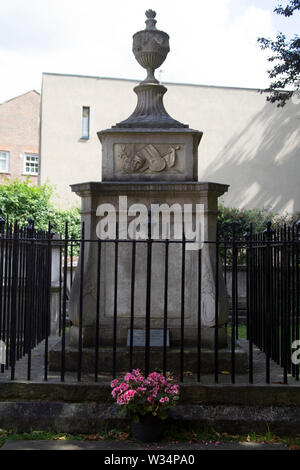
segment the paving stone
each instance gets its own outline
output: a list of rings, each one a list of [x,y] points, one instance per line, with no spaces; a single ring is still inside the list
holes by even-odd
[[[32,350],[31,365],[31,382],[40,382],[44,380],[44,360],[45,346],[43,341]],[[254,346],[253,351],[254,384],[266,384],[265,361],[265,354]],[[16,363],[15,380],[20,381],[27,381],[27,365],[28,359],[26,355]],[[271,384],[283,385],[283,369],[273,361],[271,361],[271,376],[270,380]],[[210,374],[201,374],[201,385],[207,385],[214,384],[214,373]],[[231,384],[231,376],[226,370],[219,374],[219,384]],[[236,384],[249,384],[249,379],[248,374],[236,374],[235,381]],[[60,382],[60,372],[48,371],[48,382],[55,383]],[[77,383],[77,373],[65,371],[65,383]],[[84,383],[89,382],[95,382],[94,373],[82,373],[81,381]],[[184,376],[184,382],[196,383],[197,381],[195,374],[187,372]],[[10,369],[6,370],[0,374],[0,383],[10,381]],[[55,346],[60,341],[60,337],[52,336],[48,340],[49,346],[49,350]],[[99,382],[112,380],[110,374],[99,371]],[[237,341],[239,347],[248,352],[249,344],[247,340],[242,339]],[[299,381],[296,381],[289,373],[288,378],[288,384],[299,386]]]
[[[138,443],[131,441],[81,441],[64,441],[56,440],[54,441],[22,440],[20,441],[12,441],[6,442],[0,450],[105,450],[109,451],[120,450],[126,450],[163,451],[167,450],[174,452],[183,450],[192,452],[202,450],[289,450],[284,444],[266,444],[250,442],[232,443],[184,443],[180,442],[176,443],[168,443],[146,444]]]

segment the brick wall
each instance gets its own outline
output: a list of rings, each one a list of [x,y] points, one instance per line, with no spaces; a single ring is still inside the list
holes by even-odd
[[[38,155],[39,149],[39,126],[40,104],[40,94],[34,90],[25,94],[0,104],[0,151],[10,151],[9,172],[7,173],[0,172],[0,182],[8,178],[26,180],[24,162],[26,153]],[[38,184],[38,176],[28,176],[34,184]]]

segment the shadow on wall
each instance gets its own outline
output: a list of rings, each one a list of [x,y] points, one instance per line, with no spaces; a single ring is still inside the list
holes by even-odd
[[[233,135],[224,147],[200,175],[200,180],[230,184],[229,193],[223,200],[226,205],[235,207],[262,208],[270,209],[276,212],[295,212],[300,211],[300,104],[296,105],[290,102],[283,108],[279,108],[267,102],[262,110],[249,119],[242,131]]]

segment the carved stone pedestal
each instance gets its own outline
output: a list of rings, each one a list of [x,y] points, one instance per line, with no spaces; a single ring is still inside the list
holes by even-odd
[[[191,204],[195,211],[196,204],[204,204],[204,240],[215,240],[218,197],[226,191],[229,186],[213,183],[187,182],[170,183],[166,182],[138,183],[112,182],[74,184],[71,189],[82,198],[82,219],[85,223],[86,239],[97,240],[96,228],[100,218],[96,216],[97,206],[108,202],[116,208],[117,218],[120,214],[119,196],[127,196],[127,205],[144,204],[149,210],[152,203],[174,205]],[[215,244],[205,244],[201,252],[202,273],[201,286],[201,307],[202,347],[214,347],[215,310]],[[113,340],[114,291],[114,264],[115,248],[114,243],[102,242],[100,304],[100,344],[111,345]],[[97,252],[97,243],[87,243],[85,249],[85,258],[83,278],[83,345],[88,346],[94,345],[96,336]],[[118,255],[117,341],[120,346],[126,346],[127,334],[130,326],[131,290],[131,269],[132,243],[119,244]],[[179,346],[181,334],[181,284],[182,244],[169,244],[168,318],[168,327],[170,331],[170,347]],[[191,346],[197,344],[198,308],[198,263],[199,255],[198,251],[186,251],[184,333],[186,344]],[[163,328],[164,300],[165,244],[156,242],[152,247],[151,304],[151,328]],[[138,242],[136,251],[134,328],[145,328],[146,296],[146,270],[147,250],[146,243]],[[71,335],[71,344],[78,345],[78,333],[80,298],[80,271],[76,271],[69,307],[72,322]],[[228,317],[227,297],[223,277],[219,272],[219,347],[223,347],[227,344],[226,333],[224,326]]]

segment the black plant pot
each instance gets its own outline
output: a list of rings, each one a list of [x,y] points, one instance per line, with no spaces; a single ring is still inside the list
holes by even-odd
[[[164,423],[158,416],[153,416],[152,414],[148,414],[144,416],[140,416],[140,420],[137,424],[133,420],[131,423],[131,433],[132,437],[142,442],[155,442],[159,440],[161,436],[163,431]]]

